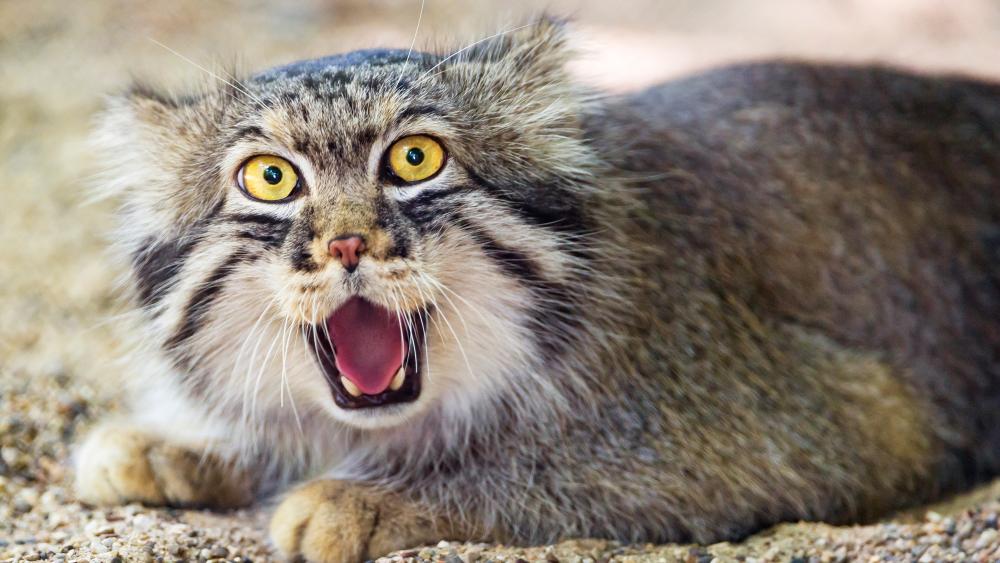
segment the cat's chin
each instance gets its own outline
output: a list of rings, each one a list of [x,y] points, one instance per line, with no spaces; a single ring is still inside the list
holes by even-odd
[[[329,415],[338,422],[346,426],[362,430],[374,430],[398,428],[412,423],[420,417],[429,401],[425,398],[419,398],[415,401],[370,408],[354,409],[343,409],[331,402],[326,410]]]

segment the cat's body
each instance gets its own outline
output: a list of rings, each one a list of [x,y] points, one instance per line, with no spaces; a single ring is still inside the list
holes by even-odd
[[[170,388],[148,416],[97,431],[81,451],[80,492],[97,503],[132,499],[175,504],[229,504],[303,474],[325,478],[292,492],[275,513],[271,532],[282,551],[316,560],[349,560],[444,537],[535,543],[576,535],[659,541],[731,539],[784,519],[855,520],[928,498],[997,472],[1000,444],[1000,87],[970,81],[916,77],[888,70],[776,63],[735,67],[597,103],[566,80],[559,27],[544,23],[437,66],[440,57],[364,53],[292,66],[258,76],[242,91],[181,103],[138,92],[112,114],[124,125],[150,133],[145,142],[199,147],[168,157],[214,172],[168,196],[170,179],[127,196],[128,244],[152,342],[147,350],[163,367],[146,381]],[[312,361],[317,334],[269,316],[269,299],[293,303],[303,318],[324,320],[346,297],[311,297],[304,306],[284,293],[293,282],[377,299],[376,280],[397,280],[384,306],[427,306],[425,357],[418,398],[409,400],[359,411],[339,408],[353,400]],[[242,159],[262,152],[260,137],[282,147],[310,186],[297,201],[251,209],[225,181]],[[442,138],[450,159],[430,187],[387,185],[378,180],[382,149],[396,137],[415,132]],[[361,233],[367,244],[355,275],[319,255],[343,232]],[[408,293],[399,270],[366,270],[366,260],[419,266],[424,283]],[[188,448],[244,462],[230,472],[210,464],[196,473]],[[114,184],[118,190],[139,190],[136,156],[124,156],[132,177]],[[291,265],[295,273],[269,285],[254,280]],[[248,135],[259,145],[230,154]]]

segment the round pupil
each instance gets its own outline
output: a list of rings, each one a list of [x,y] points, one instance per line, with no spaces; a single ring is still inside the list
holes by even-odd
[[[271,165],[264,169],[262,176],[264,180],[268,183],[272,185],[276,185],[280,182],[282,178],[282,174],[281,170],[277,166]]]
[[[420,148],[413,147],[408,150],[406,154],[406,159],[409,164],[416,166],[422,163],[424,159],[424,153]]]

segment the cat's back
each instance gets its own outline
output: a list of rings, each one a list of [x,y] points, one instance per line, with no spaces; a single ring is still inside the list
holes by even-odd
[[[942,167],[941,157],[953,159],[947,171],[964,183],[976,180],[995,180],[1000,154],[1000,83],[955,76],[922,75],[880,66],[847,66],[781,61],[734,65],[675,80],[611,99],[600,114],[589,121],[595,137],[623,168],[640,174],[659,169],[699,165],[694,160],[699,150],[742,160],[742,166],[761,166],[764,161],[783,160],[800,165],[814,165],[822,157],[888,162],[889,157],[927,156],[933,152],[939,159],[912,163],[919,168]],[[712,160],[708,170],[692,171],[709,174],[720,167]]]
[[[634,228],[657,231],[661,240],[719,260],[744,258],[758,294],[804,287],[813,288],[813,307],[844,292],[803,282],[802,272],[827,272],[830,278],[853,278],[853,299],[866,292],[879,293],[878,273],[907,278],[921,267],[936,266],[935,279],[955,279],[970,271],[994,273],[1000,254],[1000,84],[948,76],[924,76],[882,67],[773,62],[732,66],[664,84],[612,100],[588,124],[595,146],[614,168],[613,177],[623,179],[625,197],[634,203]],[[768,287],[779,277],[791,278],[787,288]],[[976,292],[986,286],[978,279]]]
[[[1000,407],[1000,205],[1000,84],[957,77],[919,75],[881,67],[817,65],[779,62],[735,66],[664,84],[614,100],[590,125],[600,151],[619,167],[635,205],[634,235],[657,241],[645,250],[646,275],[658,280],[661,308],[683,298],[693,283],[736,296],[769,323],[794,323],[850,349],[875,353],[896,366],[948,414],[949,421],[969,442],[1000,444],[993,416]],[[977,473],[984,463],[981,459],[965,469]],[[997,465],[994,453],[984,465]]]

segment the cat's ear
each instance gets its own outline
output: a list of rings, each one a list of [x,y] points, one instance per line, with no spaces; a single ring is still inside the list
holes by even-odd
[[[439,76],[466,102],[465,107],[485,113],[498,112],[510,115],[526,112],[532,114],[558,107],[564,115],[577,112],[584,90],[572,81],[566,66],[574,52],[570,45],[568,22],[549,16],[542,16],[527,24],[512,28],[445,57],[440,64]]]
[[[445,69],[439,78],[456,99],[463,118],[475,125],[466,144],[471,147],[489,148],[493,152],[489,161],[477,164],[481,175],[499,178],[519,170],[522,177],[546,178],[549,183],[556,177],[578,177],[595,166],[593,152],[585,146],[584,119],[593,109],[598,98],[590,89],[573,81],[566,66],[573,53],[566,22],[550,17],[543,17],[530,24],[482,41],[465,57],[456,56],[459,62],[441,64]],[[458,143],[452,150],[461,150],[462,144]]]
[[[508,30],[486,39],[470,48],[468,59],[481,63],[501,65],[507,73],[506,77],[512,81],[534,82],[560,80],[565,78],[565,67],[573,52],[569,44],[569,25],[567,20],[544,14],[531,22]]]
[[[128,201],[130,206],[149,210],[144,218],[163,230],[180,228],[205,212],[214,203],[205,195],[213,192],[207,184],[214,179],[207,173],[216,167],[205,159],[207,142],[216,136],[218,125],[209,100],[203,97],[175,97],[143,84],[135,84],[124,92],[108,99],[104,110],[97,116],[90,142],[101,168],[93,192],[96,197]]]
[[[175,111],[180,104],[178,100],[166,93],[146,83],[140,82],[133,82],[126,91],[112,99],[109,104],[109,110],[126,111],[139,122],[151,125],[160,125],[169,120],[173,111]]]
[[[174,96],[143,82],[134,82],[130,87],[120,94],[111,97],[107,100],[105,111],[100,114],[96,129],[118,134],[125,137],[131,137],[131,141],[142,143],[159,142],[161,137],[171,138],[173,143],[177,143],[177,136],[187,137],[205,132],[206,127],[214,129],[214,125],[208,117],[204,103],[208,96]]]

